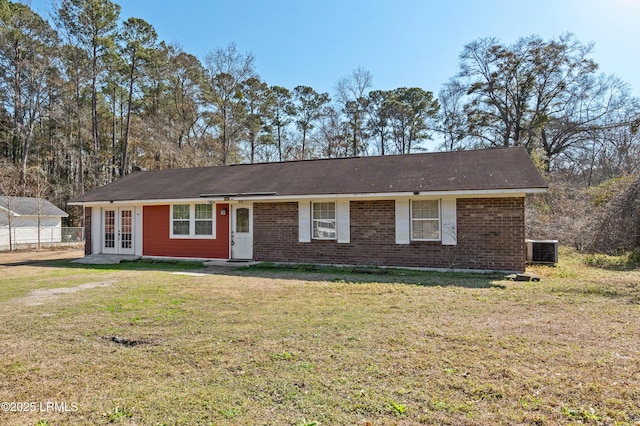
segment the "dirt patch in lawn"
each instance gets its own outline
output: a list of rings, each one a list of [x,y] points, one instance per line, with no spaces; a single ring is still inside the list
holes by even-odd
[[[77,412],[0,411],[0,424],[148,424],[405,425],[434,424],[470,426],[485,425],[640,424],[640,308],[640,271],[611,271],[586,266],[579,255],[565,250],[557,267],[534,267],[526,271],[542,278],[539,282],[517,282],[473,274],[440,274],[397,271],[378,275],[365,271],[269,271],[256,268],[199,276],[169,274],[180,269],[153,266],[85,267],[58,262],[3,268],[0,273],[0,401],[26,401],[77,404]],[[18,304],[48,288],[57,299],[34,308]],[[96,282],[106,286],[80,292]]]
[[[17,303],[20,303],[29,306],[35,306],[44,304],[44,303],[52,301],[61,295],[66,294],[75,293],[82,290],[108,286],[114,284],[118,280],[108,280],[106,281],[91,282],[71,287],[65,287],[49,289],[40,289],[31,291],[27,296],[15,299]]]
[[[46,261],[81,258],[85,255],[83,249],[72,248],[74,249],[42,250],[21,250],[8,252],[8,251],[0,252],[0,268],[10,266],[27,265],[45,261]]]

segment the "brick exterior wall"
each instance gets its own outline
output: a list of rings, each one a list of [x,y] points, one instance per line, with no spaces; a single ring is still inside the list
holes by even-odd
[[[350,243],[339,244],[335,241],[316,240],[306,243],[298,242],[298,203],[254,203],[254,260],[263,261],[390,266],[516,271],[525,271],[526,249],[524,239],[524,197],[512,198],[457,199],[458,246],[444,246],[439,242],[414,241],[406,245],[395,244],[395,204],[393,200],[375,201],[350,201]]]
[[[459,256],[461,264],[470,269],[484,269],[518,271],[525,271],[526,259],[525,228],[524,198],[494,198],[492,199],[462,199],[457,201],[457,216],[458,238],[459,245],[462,250]]]
[[[86,256],[92,254],[92,231],[91,233],[92,226],[92,222],[91,218],[92,212],[92,207],[84,207],[84,235],[85,239],[84,252]]]

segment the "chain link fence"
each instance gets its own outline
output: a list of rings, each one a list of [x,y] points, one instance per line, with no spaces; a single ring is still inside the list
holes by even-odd
[[[38,231],[38,227],[12,227],[10,231],[8,226],[0,226],[0,251],[5,251],[11,249],[22,249],[44,247],[73,246],[81,246],[84,242],[84,227],[41,227]],[[11,235],[11,245],[9,242],[9,235]]]

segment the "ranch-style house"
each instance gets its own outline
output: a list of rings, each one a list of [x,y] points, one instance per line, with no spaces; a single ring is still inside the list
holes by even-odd
[[[305,263],[391,266],[454,270],[524,271],[526,258],[525,233],[525,195],[547,191],[547,183],[522,147],[467,151],[329,159],[134,172],[114,182],[79,196],[71,204],[83,205],[87,255],[96,253],[129,254],[149,258],[222,259]]]

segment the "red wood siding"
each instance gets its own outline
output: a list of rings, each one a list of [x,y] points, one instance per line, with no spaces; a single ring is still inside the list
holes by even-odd
[[[182,239],[169,237],[170,225],[170,205],[152,206],[144,206],[143,211],[143,256],[150,256],[225,259],[229,259],[229,204],[216,204],[216,239]],[[222,209],[226,209],[227,213],[224,217],[220,214]]]

